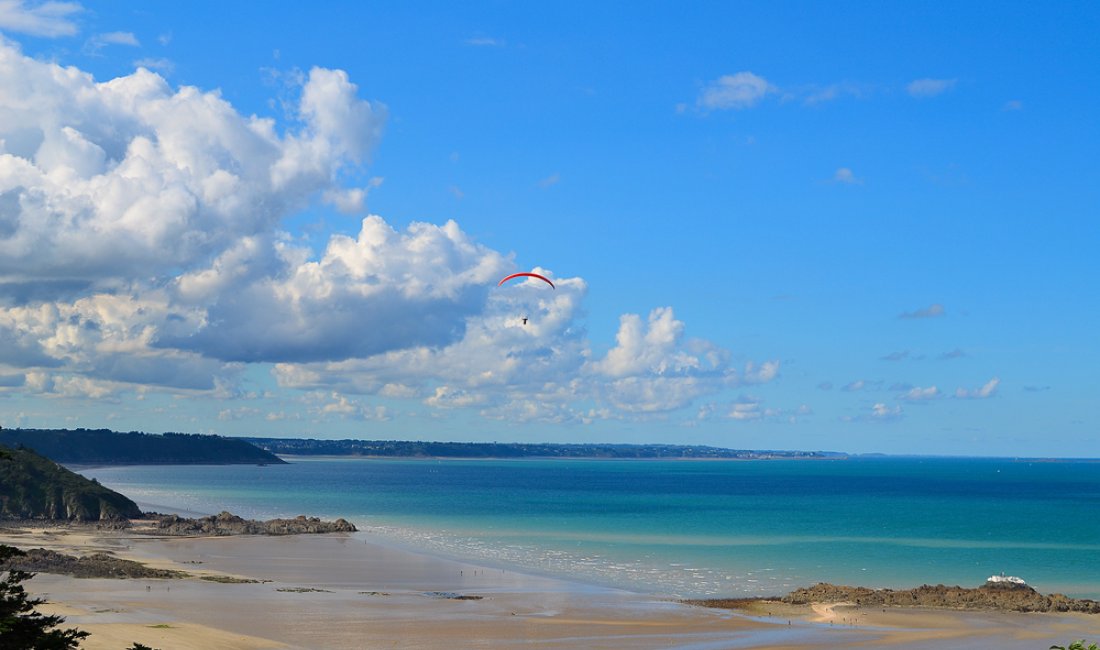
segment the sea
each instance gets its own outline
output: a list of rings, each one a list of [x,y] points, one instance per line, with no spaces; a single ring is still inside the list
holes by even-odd
[[[676,597],[736,597],[781,595],[818,582],[905,589],[925,584],[979,586],[991,575],[1018,575],[1038,590],[1100,600],[1100,462],[967,458],[862,457],[832,460],[667,461],[661,460],[462,460],[287,457],[288,465],[86,467],[80,472],[154,510],[214,515],[224,509],[248,518],[264,519],[302,515],[353,521],[367,538],[439,555],[599,585]]]

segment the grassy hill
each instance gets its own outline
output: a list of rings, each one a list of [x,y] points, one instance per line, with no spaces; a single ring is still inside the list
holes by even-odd
[[[0,518],[33,519],[53,519],[77,521],[93,521],[137,517],[142,514],[136,503],[126,497],[83,477],[28,449],[16,449],[0,446]]]

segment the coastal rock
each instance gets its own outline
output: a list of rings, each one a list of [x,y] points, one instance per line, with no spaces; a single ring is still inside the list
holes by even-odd
[[[795,590],[781,600],[787,604],[807,604],[819,602],[849,602],[860,606],[877,607],[910,607],[950,609],[1012,611],[1023,612],[1069,612],[1100,613],[1100,602],[1086,599],[1074,599],[1061,594],[1044,595],[1027,585],[1004,583],[990,583],[977,588],[966,588],[958,586],[925,585],[909,590],[874,589],[820,583],[811,587]]]
[[[25,555],[11,558],[6,565],[0,565],[0,570],[14,569],[24,571],[68,575],[78,578],[111,578],[115,579],[136,578],[180,578],[186,575],[181,572],[147,567],[137,562],[121,559],[105,553],[96,553],[82,557],[76,557],[41,548],[25,550]]]
[[[200,535],[225,536],[236,535],[279,535],[314,534],[340,532],[354,532],[358,529],[354,525],[342,518],[333,522],[323,521],[318,518],[301,516],[291,519],[275,519],[266,521],[248,520],[224,511],[218,515],[193,519],[180,517],[176,515],[159,515],[148,513],[156,517],[153,533],[163,535],[179,536]]]

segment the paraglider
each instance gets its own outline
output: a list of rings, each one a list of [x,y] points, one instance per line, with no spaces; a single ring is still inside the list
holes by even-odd
[[[531,272],[520,272],[518,273],[514,273],[505,277],[498,282],[498,288],[510,280],[517,278],[526,277],[534,278],[542,281],[550,285],[551,288],[556,290],[554,283],[543,275]],[[526,315],[521,318],[522,322],[522,325],[526,326],[529,319]]]
[[[514,273],[505,277],[498,282],[498,286],[502,285],[506,282],[513,279],[521,277],[532,277],[543,281],[550,285],[552,288],[557,289],[556,288],[552,281],[540,274],[529,272],[521,272],[517,273]]]

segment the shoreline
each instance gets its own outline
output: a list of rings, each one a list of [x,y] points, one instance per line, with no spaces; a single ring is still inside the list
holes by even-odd
[[[382,455],[338,454],[300,454],[278,453],[278,457],[288,462],[313,459],[322,460],[383,460],[406,461],[456,461],[475,462],[540,461],[617,462],[731,462],[780,461],[784,460],[799,461],[822,461],[849,460],[848,456],[828,457],[804,457],[766,456],[747,458],[727,457],[649,457],[553,456],[408,456]]]
[[[1067,568],[1095,557],[1095,540],[1057,541],[1048,532],[1018,536],[1006,531],[987,539],[981,529],[963,530],[942,540],[919,524],[908,534],[878,533],[860,499],[816,504],[812,492],[786,501],[764,498],[757,504],[770,514],[731,528],[720,521],[695,521],[694,508],[676,489],[654,502],[658,518],[651,523],[640,515],[617,522],[617,508],[643,511],[632,495],[648,491],[643,487],[607,496],[608,509],[585,517],[583,500],[573,501],[573,493],[557,493],[559,479],[576,470],[584,481],[662,479],[683,469],[691,485],[736,479],[768,486],[780,477],[795,475],[801,487],[803,471],[790,464],[774,471],[762,463],[747,471],[742,463],[689,463],[651,471],[645,461],[596,468],[574,461],[548,461],[531,473],[548,476],[548,485],[522,485],[539,503],[564,497],[562,514],[551,510],[524,514],[511,496],[496,504],[477,481],[455,484],[458,511],[433,502],[432,490],[421,488],[440,478],[486,472],[475,462],[436,460],[328,459],[311,455],[278,467],[244,467],[230,471],[217,468],[164,470],[172,485],[159,485],[157,468],[115,470],[85,473],[161,512],[180,512],[163,504],[181,505],[188,515],[217,512],[224,507],[249,518],[285,517],[304,511],[330,518],[345,515],[358,525],[388,529],[414,546],[474,561],[504,561],[510,565],[566,577],[579,575],[588,581],[685,598],[780,595],[820,581],[891,588],[936,584],[976,586],[987,576],[1005,569],[1023,576],[1041,590],[1100,600],[1096,564],[1076,573]],[[490,472],[510,482],[527,480],[526,460],[501,463]],[[358,477],[384,476],[408,490],[407,504],[402,490],[356,488]],[[234,488],[244,477],[271,485],[271,498]],[[852,472],[835,464],[815,464],[809,474],[848,477]],[[793,513],[792,526],[779,527],[768,523],[775,508]],[[706,507],[727,507],[727,497],[703,496]],[[893,510],[887,529],[911,525]],[[1042,520],[1042,516],[1021,508],[1014,517]],[[320,488],[328,479],[341,484],[333,495]],[[949,478],[972,467],[964,464],[943,474]],[[893,476],[891,467],[874,465],[871,470]],[[905,464],[903,476],[924,466]],[[950,507],[951,516],[966,516],[957,506]],[[736,510],[738,517],[749,517],[748,511]]]
[[[367,532],[288,536],[173,537],[168,539],[95,528],[28,528],[21,535],[0,526],[0,542],[23,548],[45,547],[75,555],[104,551],[157,568],[183,571],[191,575],[181,579],[80,579],[41,573],[25,584],[29,592],[51,600],[42,610],[67,617],[61,627],[77,627],[93,633],[81,647],[91,650],[122,649],[137,641],[155,648],[323,648],[400,647],[451,648],[459,637],[470,647],[510,647],[533,643],[549,648],[824,648],[866,644],[944,650],[980,640],[998,648],[1043,648],[1081,638],[1100,638],[1100,616],[860,608],[834,602],[781,608],[769,602],[738,611],[688,605],[655,596],[459,560],[416,550]],[[219,575],[260,582],[211,582],[200,577]]]

